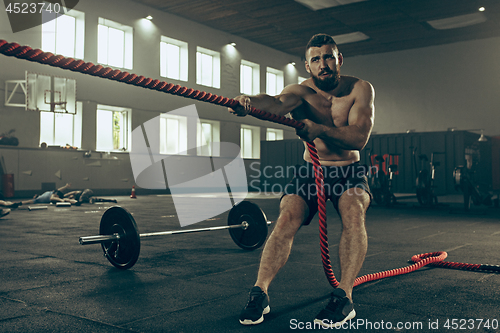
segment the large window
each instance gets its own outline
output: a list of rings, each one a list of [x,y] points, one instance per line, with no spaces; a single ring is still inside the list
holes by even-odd
[[[110,106],[98,105],[97,112],[97,125],[96,148],[97,151],[129,151],[130,147],[130,141],[131,137],[130,133],[131,123],[131,109],[122,108]]]
[[[283,130],[281,129],[267,128],[266,135],[266,140],[269,141],[283,140]]]
[[[40,112],[40,143],[44,142],[48,145],[64,146],[68,145],[81,148],[82,134],[82,102],[77,102],[76,114],[72,114],[48,112]]]
[[[84,53],[85,13],[72,9],[65,14],[58,16],[54,19],[49,21],[49,16],[53,16],[56,14],[42,11],[42,17],[45,22],[42,26],[42,49],[46,52],[50,52],[68,57],[74,58],[83,59]]]
[[[197,47],[197,67],[196,71],[197,75],[196,83],[202,85],[216,88],[220,88],[220,53],[206,49],[201,47]]]
[[[160,154],[187,154],[187,118],[183,116],[164,114],[162,114],[160,118]]]
[[[242,94],[253,95],[259,94],[260,90],[260,76],[259,78],[260,67],[258,64],[250,62],[245,60],[241,60],[240,71],[240,91]]]
[[[217,146],[211,145],[215,142],[220,142],[220,122],[212,120],[206,120],[200,119],[200,121],[197,125],[197,155],[202,156],[220,156],[220,151]]]
[[[260,158],[260,128],[258,127],[246,125],[242,124],[240,130],[240,140],[241,158]]]
[[[133,50],[133,28],[128,26],[123,25],[107,19],[99,18],[98,33],[98,63],[110,66],[122,68],[132,69],[133,57],[132,58]]]
[[[166,77],[177,80],[188,81],[188,44],[184,42],[163,36],[161,36],[160,49],[160,74],[162,77]]]
[[[283,71],[282,71],[268,67],[267,66],[266,81],[266,93],[269,95],[274,96],[280,94],[281,92],[284,88],[284,78]]]

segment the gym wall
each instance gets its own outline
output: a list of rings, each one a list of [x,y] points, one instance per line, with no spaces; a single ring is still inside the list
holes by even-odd
[[[436,195],[457,194],[453,177],[453,171],[455,167],[466,165],[466,154],[472,155],[475,163],[475,178],[478,184],[489,190],[495,190],[493,183],[493,176],[497,177],[493,169],[499,166],[492,159],[498,146],[492,146],[492,137],[485,142],[478,142],[479,134],[463,131],[447,131],[445,132],[379,134],[372,135],[365,148],[361,153],[361,164],[370,166],[369,154],[384,156],[387,161],[384,167],[380,166],[387,174],[387,169],[390,162],[389,154],[398,155],[398,172],[393,179],[393,193],[416,193],[415,180],[418,172],[423,168],[428,170],[432,152],[434,153],[434,162],[440,163],[435,168],[435,191]],[[283,188],[291,179],[293,175],[292,170],[282,176],[281,169],[285,170],[291,166],[303,164],[304,144],[299,140],[282,140],[284,141],[266,142],[262,143],[261,157],[260,190],[270,192],[279,188]],[[417,147],[416,158],[417,167],[414,166],[412,147]],[[426,155],[428,161],[421,164],[418,155]],[[271,185],[264,186],[264,181]],[[498,162],[498,153],[496,158]]]

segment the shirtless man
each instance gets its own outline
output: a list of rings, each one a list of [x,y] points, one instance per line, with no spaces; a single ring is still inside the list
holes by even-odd
[[[228,110],[232,113],[241,116],[246,115],[252,107],[275,114],[284,115],[291,113],[292,117],[304,123],[305,127],[297,132],[301,139],[316,145],[325,176],[325,193],[334,205],[341,218],[343,228],[339,248],[339,255],[342,278],[338,287],[332,293],[329,303],[315,318],[315,322],[326,327],[339,325],[355,317],[352,295],[353,284],[362,266],[367,249],[367,235],[365,225],[365,214],[371,202],[371,198],[364,167],[359,165],[360,153],[368,141],[374,121],[374,90],[370,83],[354,77],[339,75],[343,58],[331,36],[323,34],[313,36],[306,47],[306,58],[305,67],[311,77],[300,84],[288,85],[280,95],[274,97],[263,94],[255,96],[239,96],[234,98],[241,104]],[[308,224],[317,212],[317,198],[315,191],[311,159],[306,148],[304,155],[306,176],[302,169],[287,187],[280,203],[280,214],[263,250],[257,280],[250,292],[248,303],[241,313],[239,321],[244,325],[254,325],[262,322],[265,314],[270,313],[268,287],[275,276],[288,259],[295,234],[302,225]],[[306,190],[314,190],[304,194],[303,189],[306,184]]]

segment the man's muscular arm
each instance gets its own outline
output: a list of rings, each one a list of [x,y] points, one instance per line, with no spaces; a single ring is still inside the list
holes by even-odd
[[[235,98],[240,104],[233,108],[229,108],[229,112],[239,116],[244,116],[248,114],[251,108],[251,107],[274,114],[283,116],[300,106],[303,102],[300,92],[300,86],[296,85],[290,85],[285,88],[280,95],[272,96],[265,94],[261,94],[253,96],[242,95]]]
[[[333,127],[315,123],[309,119],[300,120],[307,125],[303,129],[296,132],[300,137],[306,141],[312,141],[316,138],[319,138],[326,142],[345,150],[359,150],[363,149],[367,142],[373,126],[374,118],[374,90],[371,84],[365,81],[359,81],[353,89],[356,97],[349,113],[348,120],[348,126],[338,127]]]

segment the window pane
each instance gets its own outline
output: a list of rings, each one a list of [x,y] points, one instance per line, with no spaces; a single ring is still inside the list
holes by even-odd
[[[109,27],[108,51],[108,60],[107,64],[111,66],[119,67],[124,68],[124,49],[125,35],[124,31]]]
[[[97,112],[97,124],[96,149],[102,151],[108,151],[113,150],[113,111],[99,110]]]
[[[56,20],[52,20],[47,22],[42,25],[42,49],[46,52],[56,52]]]
[[[116,150],[123,148],[124,138],[124,133],[125,131],[123,118],[124,118],[121,112],[113,112],[113,149]]]
[[[212,68],[212,60],[213,62],[212,56],[206,54],[200,53],[201,77],[201,83],[202,85],[211,86],[212,84],[213,69]]]
[[[52,112],[40,112],[40,143],[44,142],[48,145],[54,145],[54,113]]]
[[[165,118],[160,118],[160,153],[162,154],[166,154],[167,152],[167,128],[166,130],[167,124],[167,119]]]
[[[241,153],[243,158],[251,158],[252,156],[252,130],[248,128],[242,128],[240,132],[241,136]]]
[[[54,114],[55,120],[55,133],[54,144],[56,145],[65,146],[66,144],[73,145],[73,126],[74,116],[70,114],[62,114],[58,113]]]
[[[179,80],[180,78],[180,47],[175,45],[169,44],[167,44],[167,77]]]
[[[61,15],[56,20],[56,53],[69,57],[75,57],[75,49],[76,27],[76,20],[74,17],[67,15]]]
[[[272,73],[268,72],[267,73],[267,92],[268,94],[273,96],[277,95],[276,89],[277,81],[276,75]]]
[[[160,42],[160,76],[166,77],[167,75],[167,44],[163,42]]]
[[[241,93],[248,94],[250,95],[253,94],[253,71],[252,67],[244,65],[241,65]]]
[[[213,138],[212,131],[212,124],[208,123],[202,123],[201,126],[201,135],[202,143],[201,141],[202,150],[201,155],[206,156],[212,156],[212,136]]]
[[[167,118],[166,121],[167,138],[166,145],[166,153],[171,154],[175,154],[179,153],[179,120],[177,119],[171,118]]]
[[[267,134],[267,140],[270,141],[275,141],[276,139],[276,133],[272,131],[269,131]]]
[[[103,25],[98,25],[98,62],[103,64],[107,64],[108,54],[108,27],[107,27]]]

